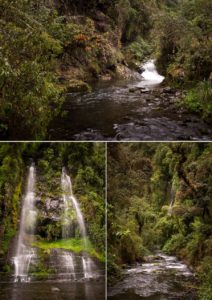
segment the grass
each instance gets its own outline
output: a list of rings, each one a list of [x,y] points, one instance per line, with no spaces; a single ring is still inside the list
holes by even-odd
[[[84,240],[82,239],[73,238],[69,239],[65,239],[54,241],[50,241],[50,242],[42,240],[43,241],[37,241],[33,243],[33,246],[37,247],[43,250],[56,249],[62,249],[69,250],[76,253],[79,253],[84,251],[88,253],[92,256],[95,257],[102,262],[105,260],[104,255],[97,252],[92,244],[88,239],[87,242],[87,247],[85,248]]]

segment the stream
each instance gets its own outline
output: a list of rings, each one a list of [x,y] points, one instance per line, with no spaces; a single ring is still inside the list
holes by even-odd
[[[54,140],[104,140],[108,141],[112,140],[134,140],[138,141],[161,140],[210,140],[212,137],[212,130],[209,125],[202,121],[199,116],[189,113],[184,109],[180,108],[177,103],[182,96],[180,91],[175,91],[168,87],[164,88],[160,85],[164,78],[158,74],[153,60],[148,62],[143,66],[144,70],[139,80],[132,81],[120,80],[101,81],[94,84],[92,93],[74,93],[68,94],[62,109],[62,113],[51,123],[48,133],[49,139]]]
[[[174,256],[168,256],[160,253],[152,257],[147,257],[147,262],[126,268],[123,273],[124,279],[109,289],[108,295],[108,299],[113,300],[137,300],[141,299],[154,300],[174,300],[178,299],[183,300],[196,300],[195,290],[193,287],[195,284],[195,277],[185,264],[181,262]]]

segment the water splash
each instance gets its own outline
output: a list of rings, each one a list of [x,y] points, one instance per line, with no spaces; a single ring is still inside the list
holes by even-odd
[[[162,76],[157,72],[155,64],[155,60],[152,59],[152,60],[147,61],[142,67],[144,70],[142,74],[142,76],[143,80],[140,82],[138,86],[143,87],[148,86],[157,85],[161,83],[162,83],[165,78],[166,77]]]
[[[18,241],[16,250],[16,254],[13,260],[15,267],[15,282],[21,281],[22,282],[26,282],[30,281],[30,277],[28,275],[29,270],[31,262],[36,256],[36,251],[30,245],[34,239],[34,234],[37,217],[37,212],[35,206],[35,168],[32,164],[29,169],[29,173],[28,175],[26,193],[23,199],[23,204],[21,213],[20,228],[18,237]]]

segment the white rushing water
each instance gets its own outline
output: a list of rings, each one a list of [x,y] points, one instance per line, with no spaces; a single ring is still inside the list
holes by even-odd
[[[71,221],[70,217],[68,217],[68,213],[71,206],[73,207],[76,213],[77,220],[81,234],[84,240],[84,241],[86,245],[86,236],[87,236],[85,224],[82,212],[81,211],[80,206],[76,198],[74,197],[72,188],[72,184],[71,179],[69,175],[68,176],[64,167],[62,170],[61,183],[63,194],[64,207],[65,219],[65,227],[64,238],[70,237],[69,231],[67,227],[70,227]]]
[[[35,186],[35,168],[32,164],[29,169],[27,184],[26,193],[23,199],[22,209],[21,213],[20,226],[16,251],[16,254],[14,258],[15,272],[15,281],[27,282],[30,281],[30,277],[28,275],[29,270],[32,259],[36,258],[36,253],[34,249],[30,246],[34,239],[34,234],[37,217],[37,212],[35,206],[35,190],[34,192]]]
[[[146,299],[164,299],[168,300],[175,299],[180,299],[184,300],[191,299],[197,299],[189,296],[193,295],[193,291],[188,287],[194,281],[194,275],[184,263],[180,261],[175,257],[166,255],[160,252],[156,253],[157,254],[145,257],[146,262],[139,264],[127,269],[123,273],[123,279],[108,291],[109,300],[111,297],[119,295],[118,299],[127,299],[127,295],[133,299],[133,295],[135,295],[135,299],[139,298]]]
[[[69,274],[74,278],[72,279],[76,279],[75,265],[74,258],[72,253],[64,253],[64,255],[62,257],[62,263],[65,268],[66,268],[66,272]]]
[[[72,220],[70,219],[69,214],[70,208],[73,208],[76,214],[77,221],[80,231],[82,237],[84,241],[84,246],[86,251],[87,245],[87,234],[83,215],[80,208],[80,204],[78,202],[76,198],[73,194],[71,178],[70,177],[67,173],[65,168],[63,168],[62,171],[61,181],[61,185],[63,193],[64,211],[64,217],[63,234],[63,238],[67,238],[71,237],[70,234],[70,228]],[[92,260],[88,257],[82,256],[82,265],[84,273],[84,278],[92,278],[94,275],[92,271],[92,264],[93,264]],[[66,262],[69,260],[72,267],[72,272],[76,272],[74,270],[75,261],[74,263],[74,258],[67,257]],[[68,253],[65,255],[69,256],[72,255]],[[75,276],[76,278],[76,273]]]
[[[142,74],[141,74],[143,79],[139,84],[138,86],[140,87],[151,86],[157,85],[161,83],[162,83],[165,78],[165,77],[160,75],[157,71],[155,64],[155,60],[152,59],[152,60],[147,61],[142,67],[144,70]]]

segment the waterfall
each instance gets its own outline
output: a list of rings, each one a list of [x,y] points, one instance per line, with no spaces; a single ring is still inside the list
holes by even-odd
[[[78,202],[76,198],[74,197],[72,189],[72,185],[70,176],[67,175],[65,168],[63,168],[62,171],[61,183],[63,194],[64,207],[65,219],[66,223],[65,224],[64,236],[62,237],[66,238],[70,236],[66,234],[69,233],[69,229],[71,222],[70,218],[68,218],[68,212],[71,206],[73,207],[76,213],[77,220],[81,234],[84,240],[85,245],[87,245],[86,241],[86,237],[87,235],[83,216]]]
[[[71,178],[70,177],[67,173],[65,168],[63,168],[62,171],[61,181],[61,185],[63,193],[64,213],[63,237],[63,238],[67,238],[70,237],[70,232],[71,220],[69,216],[68,216],[71,206],[74,210],[76,214],[77,221],[80,231],[82,237],[84,241],[84,246],[86,250],[87,246],[87,234],[83,215],[81,211],[80,206],[77,200],[73,194]],[[82,265],[84,273],[84,278],[89,278],[93,277],[92,268],[92,261],[90,258],[83,256],[82,259]],[[72,256],[72,260],[71,264],[73,265],[72,272],[74,268],[74,260]],[[65,254],[68,255],[70,254]]]
[[[151,59],[153,60],[150,60],[143,65],[142,68],[144,70],[142,74],[141,74],[143,79],[139,85],[137,86],[143,87],[147,86],[156,85],[162,83],[165,77],[162,76],[157,72],[155,64],[155,60]]]
[[[22,282],[26,282],[30,281],[30,277],[28,277],[29,268],[31,263],[32,259],[36,257],[36,253],[34,249],[30,246],[34,239],[34,234],[37,217],[37,212],[35,206],[35,191],[34,193],[35,187],[35,168],[32,164],[29,169],[26,191],[23,201],[21,213],[20,226],[16,251],[16,254],[14,258],[15,274],[15,282],[21,281]]]
[[[89,258],[82,257],[82,261],[84,273],[84,277],[87,278],[93,277],[92,274],[92,260]]]
[[[64,253],[62,257],[62,261],[65,268],[66,268],[66,272],[71,275],[72,275],[73,279],[76,279],[75,266],[73,255],[70,253]]]
[[[172,216],[170,215],[172,215],[172,211],[175,200],[175,196],[176,192],[174,187],[173,184],[174,183],[172,183],[170,195],[170,202],[168,210],[168,215]]]

